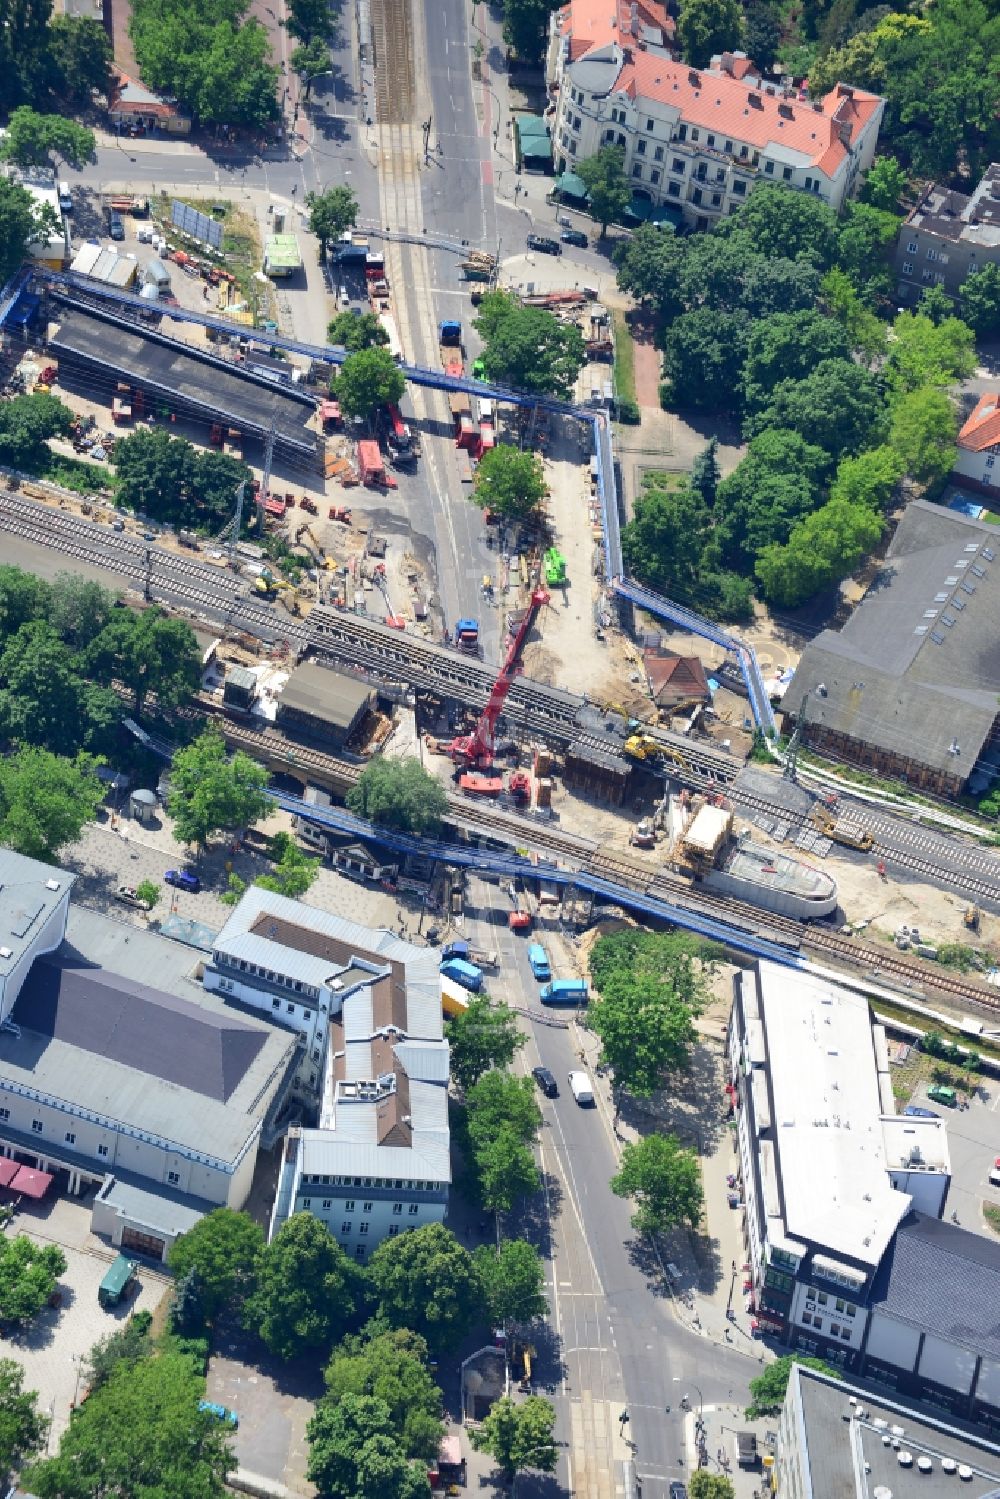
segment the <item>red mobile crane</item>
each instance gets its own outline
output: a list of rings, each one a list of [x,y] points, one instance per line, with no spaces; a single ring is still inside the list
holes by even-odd
[[[524,644],[540,609],[550,601],[550,594],[543,588],[538,586],[532,593],[530,603],[509,647],[506,657],[492,688],[489,699],[472,733],[455,739],[448,748],[448,753],[455,762],[487,770],[493,765],[495,728],[506,699],[520,666],[520,657]]]

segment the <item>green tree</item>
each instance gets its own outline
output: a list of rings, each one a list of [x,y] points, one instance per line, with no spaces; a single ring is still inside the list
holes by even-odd
[[[81,1405],[61,1437],[58,1456],[41,1460],[25,1470],[22,1482],[40,1499],[99,1499],[103,1496],[174,1496],[178,1499],[224,1499],[226,1477],[235,1464],[225,1425],[197,1406],[204,1393],[205,1381],[185,1354],[165,1350],[155,1357],[137,1361],[121,1360],[105,1384]]]
[[[746,1411],[746,1420],[757,1420],[779,1413],[783,1405],[788,1383],[793,1366],[797,1364],[816,1371],[832,1379],[842,1379],[842,1373],[820,1359],[793,1354],[779,1357],[766,1366],[760,1375],[749,1381],[751,1402]]]
[[[714,411],[731,407],[738,398],[740,380],[750,327],[749,319],[743,310],[729,311],[703,306],[680,315],[667,330],[664,341],[665,368],[670,380],[671,404],[684,408]]]
[[[92,131],[61,115],[40,114],[29,107],[23,105],[12,112],[0,151],[0,155],[20,166],[49,165],[52,153],[58,154],[76,169],[94,157],[95,139]]]
[[[624,1089],[640,1097],[650,1097],[664,1085],[664,1073],[687,1069],[697,1034],[693,1019],[703,1006],[701,987],[689,959],[691,984],[674,988],[650,978],[636,978],[603,994],[599,1004],[590,1006],[589,1022],[601,1039],[601,1061],[612,1069],[616,1096]]]
[[[696,67],[706,67],[714,54],[743,47],[745,27],[743,9],[737,0],[680,0],[677,28],[677,32],[685,61]]]
[[[430,1492],[424,1463],[422,1472],[408,1463],[398,1439],[393,1433],[391,1412],[385,1402],[369,1395],[346,1393],[339,1402],[321,1400],[306,1429],[310,1452],[307,1475],[326,1499],[355,1499],[358,1494],[376,1494],[392,1499],[415,1499]]]
[[[724,1475],[711,1473],[707,1468],[700,1468],[690,1475],[688,1482],[689,1499],[734,1499],[734,1487],[732,1481]]]
[[[748,436],[753,437],[772,427],[790,429],[831,454],[855,454],[865,445],[879,417],[880,405],[875,379],[864,369],[847,359],[824,359],[805,379],[782,381],[776,386],[766,404],[746,420],[744,428]]]
[[[46,615],[51,607],[52,585],[32,573],[10,565],[0,565],[0,640],[4,640],[25,624]],[[0,176],[0,186],[4,179]]]
[[[374,1438],[364,1444],[358,1457],[357,1468],[357,1494],[375,1494],[391,1499],[430,1499],[431,1492],[426,1463],[406,1460],[399,1445],[394,1439],[382,1436]]]
[[[248,5],[242,0],[132,0],[130,32],[144,83],[153,89],[175,95],[201,122],[262,126],[279,115],[276,93],[279,71],[271,60],[268,34],[256,19],[245,19]]]
[[[118,484],[118,502],[124,508],[147,513],[165,522],[178,522],[185,513],[184,505],[194,474],[196,455],[194,448],[186,439],[172,438],[164,427],[139,428],[116,444],[114,458]]]
[[[324,1375],[327,1391],[326,1400],[335,1406],[348,1395],[370,1396],[384,1403],[388,1409],[393,1433],[398,1437],[405,1456],[431,1462],[437,1457],[444,1429],[441,1417],[442,1395],[427,1367],[428,1353],[426,1341],[406,1328],[387,1332],[374,1321],[357,1335],[348,1336],[335,1349]]]
[[[348,809],[356,815],[380,825],[429,836],[438,831],[447,807],[447,798],[441,783],[426,771],[415,757],[396,759],[377,756],[365,767],[354,786],[350,787],[345,798]]]
[[[475,1148],[487,1144],[504,1129],[510,1130],[517,1139],[526,1144],[534,1139],[541,1124],[541,1115],[531,1078],[518,1076],[506,1071],[496,1069],[483,1074],[467,1092],[468,1131]]]
[[[781,313],[755,321],[748,333],[742,375],[744,399],[747,408],[753,410],[765,405],[775,389],[783,380],[805,378],[825,359],[848,359],[851,351],[846,331],[841,325],[818,310]]]
[[[290,64],[292,69],[306,85],[308,89],[313,79],[329,69],[331,57],[329,43],[321,36],[315,36],[307,42],[298,44],[291,53]]]
[[[535,62],[541,58],[550,14],[554,6],[551,0],[503,0],[503,40],[524,62]]]
[[[53,91],[69,103],[78,107],[90,105],[94,93],[106,96],[110,93],[111,83],[110,67],[113,56],[111,41],[102,23],[95,19],[79,19],[66,15],[53,15],[48,30],[48,43]]]
[[[148,879],[140,882],[136,889],[137,899],[149,909],[153,908],[159,900],[160,888],[154,881]]]
[[[391,1328],[410,1328],[424,1338],[433,1353],[457,1345],[477,1320],[481,1310],[481,1293],[473,1259],[451,1232],[439,1223],[431,1223],[382,1242],[371,1257],[368,1271],[383,1314]]]
[[[37,1411],[37,1391],[24,1391],[25,1370],[16,1360],[3,1357],[0,1361],[0,1472],[8,1475],[26,1459],[42,1448],[48,1428],[48,1420]]]
[[[941,285],[933,284],[922,291],[916,309],[919,315],[929,318],[936,326],[955,315],[955,303]]]
[[[67,1262],[61,1248],[54,1243],[41,1247],[22,1233],[13,1238],[0,1237],[0,1318],[22,1324],[29,1323],[46,1307],[60,1277],[66,1272]]]
[[[893,446],[881,446],[862,453],[854,458],[845,458],[838,466],[830,492],[830,499],[854,505],[864,505],[875,511],[887,509],[899,480],[905,471],[904,462]]]
[[[900,203],[907,186],[906,172],[894,156],[886,155],[877,158],[867,174],[862,191],[863,200],[879,209],[895,214],[899,211]]]
[[[381,347],[370,347],[348,355],[341,366],[335,382],[330,388],[345,415],[351,417],[369,417],[382,405],[399,403],[405,389],[405,378],[389,351]]]
[[[120,1364],[133,1364],[150,1357],[155,1349],[149,1333],[149,1317],[132,1315],[125,1324],[108,1334],[92,1347],[85,1360],[84,1377],[92,1393],[105,1385]]]
[[[466,1009],[453,1017],[446,1023],[445,1032],[450,1048],[450,1069],[452,1078],[465,1093],[491,1068],[504,1068],[509,1066],[518,1050],[525,1044],[526,1038],[518,1029],[516,1017],[504,1002],[491,1000],[486,994],[471,995]]]
[[[0,760],[0,842],[23,855],[55,863],[60,849],[78,839],[85,823],[93,819],[104,798],[104,787],[96,775],[97,761],[85,753],[68,760],[37,747],[25,747]]]
[[[836,266],[823,277],[821,285],[822,299],[829,311],[843,326],[850,343],[869,363],[884,352],[886,341],[886,325],[866,306],[849,276]]]
[[[327,341],[329,345],[345,347],[350,354],[367,348],[388,344],[389,338],[386,330],[375,314],[369,312],[361,314],[348,310],[340,313],[329,323],[327,330]]]
[[[622,547],[627,569],[640,581],[667,596],[694,599],[701,584],[702,559],[709,528],[708,511],[701,497],[685,485],[672,491],[649,485],[635,499],[633,519],[622,530]]]
[[[744,49],[760,70],[769,71],[778,55],[781,40],[781,18],[775,7],[760,0],[751,0],[745,10],[745,28]]]
[[[291,899],[300,899],[312,886],[320,869],[321,859],[308,856],[288,833],[278,832],[270,841],[268,851],[272,864],[272,873],[259,876],[254,882],[263,888],[274,891]]]
[[[952,469],[956,456],[956,442],[959,426],[958,418],[954,405],[944,391],[929,385],[907,392],[892,403],[890,415],[889,444],[905,466],[905,471],[920,484],[929,486],[943,479]]]
[[[508,520],[524,520],[531,516],[544,499],[546,492],[546,483],[541,461],[534,453],[521,451],[508,445],[501,445],[488,450],[478,462],[472,499],[483,509],[488,509]]]
[[[878,542],[883,526],[882,518],[865,504],[853,504],[830,500],[794,526],[786,545],[767,546],[758,557],[755,571],[766,598],[780,607],[793,608],[852,573]]]
[[[532,1244],[522,1239],[504,1240],[499,1246],[481,1245],[473,1255],[491,1326],[505,1328],[541,1319],[547,1315],[548,1304],[544,1294],[545,1270],[541,1256]]]
[[[331,25],[331,11],[327,0],[288,0],[288,30],[293,36],[306,40],[317,38],[323,41],[328,36]],[[330,57],[329,50],[327,47],[325,63],[329,67]]]
[[[601,239],[605,237],[608,225],[624,216],[631,202],[631,188],[624,169],[624,152],[621,147],[609,145],[603,147],[594,155],[575,164],[575,170],[587,189],[592,214],[601,225]]]
[[[264,816],[269,805],[265,792],[269,777],[266,769],[240,750],[228,758],[224,739],[216,729],[210,728],[175,755],[171,771],[168,810],[174,821],[174,836],[177,841],[204,848],[213,833],[234,831],[248,827]]]
[[[1000,264],[990,263],[967,277],[960,289],[962,316],[980,338],[994,338],[1000,331]],[[2,244],[2,223],[0,223],[0,244]]]
[[[699,495],[709,510],[714,505],[719,484],[721,480],[721,472],[718,461],[718,438],[713,435],[706,446],[700,451],[693,461],[690,476],[691,489]]]
[[[479,1198],[484,1209],[495,1214],[510,1213],[519,1201],[536,1193],[541,1185],[540,1176],[530,1149],[508,1125],[502,1125],[496,1133],[476,1144],[474,1157]]]
[[[832,460],[823,450],[805,441],[798,433],[772,427],[753,439],[738,467],[720,483],[714,510],[715,528],[712,541],[724,563],[741,571],[751,570],[756,557],[765,545],[785,542],[794,524],[816,506],[828,478]]]
[[[148,695],[155,694],[160,711],[174,711],[187,705],[198,689],[201,675],[201,656],[194,633],[186,623],[170,617],[161,608],[153,607],[138,612],[128,609],[115,610],[110,621],[91,643],[83,657],[85,668],[94,679],[105,686],[117,679],[132,691],[134,712],[140,715]]]
[[[795,261],[804,260],[822,272],[833,264],[837,248],[837,217],[833,210],[819,198],[775,184],[764,183],[757,186],[740,210],[717,225],[713,235],[745,241],[757,255],[767,258],[783,258]]]
[[[306,195],[306,204],[310,211],[310,228],[319,240],[321,257],[325,256],[327,245],[340,239],[343,234],[356,223],[359,207],[357,199],[351,188],[340,185],[328,189],[320,194],[313,192]]]
[[[508,1395],[495,1401],[480,1426],[468,1428],[473,1447],[491,1454],[507,1481],[512,1482],[518,1473],[528,1469],[549,1473],[555,1472],[558,1456],[554,1439],[555,1411],[550,1402],[541,1397],[531,1396],[516,1404]]]
[[[895,242],[901,222],[899,216],[868,204],[854,201],[847,204],[838,228],[836,258],[838,267],[847,273],[858,290],[869,296],[889,293],[891,282],[888,253]]]
[[[113,616],[116,595],[96,582],[81,575],[68,572],[59,572],[51,585],[48,602],[44,612],[50,623],[63,641],[76,650],[83,649],[96,637]]]
[[[94,750],[87,713],[87,685],[78,672],[73,654],[46,620],[36,620],[22,626],[8,641],[0,656],[0,734],[9,739],[72,755],[85,748]],[[117,699],[111,705],[112,714],[117,717]]]
[[[193,1228],[176,1239],[168,1254],[168,1265],[177,1280],[192,1272],[197,1276],[201,1306],[207,1321],[212,1322],[235,1301],[243,1301],[254,1289],[256,1266],[265,1244],[262,1229],[246,1213],[221,1207],[203,1217]]]
[[[632,235],[619,241],[614,247],[612,257],[617,270],[617,282],[620,289],[629,293],[637,299],[651,304],[665,321],[671,321],[684,308],[678,293],[678,273],[686,254],[686,242],[677,235],[672,227],[648,224],[639,225]]]
[[[48,461],[47,439],[69,433],[73,418],[69,408],[59,399],[47,393],[41,392],[28,395],[15,396],[0,407],[0,461],[13,467],[35,472]]]
[[[631,1223],[640,1235],[650,1236],[684,1224],[695,1228],[702,1214],[703,1196],[698,1160],[694,1153],[683,1148],[675,1136],[654,1134],[623,1146],[618,1173],[611,1179],[611,1189],[616,1196],[630,1199],[637,1205]]]
[[[913,391],[924,385],[945,386],[971,375],[976,363],[973,331],[963,322],[952,315],[936,325],[930,318],[919,313],[901,312],[895,320],[885,365],[885,374],[891,389],[897,393]]]
[[[583,335],[575,324],[562,324],[553,314],[540,307],[522,307],[506,293],[495,293],[483,299],[475,325],[484,340],[483,360],[487,377],[490,381],[534,394],[569,397],[585,357]]]
[[[363,1270],[345,1253],[324,1223],[308,1212],[296,1212],[283,1225],[258,1257],[256,1289],[244,1304],[244,1324],[258,1334],[269,1351],[286,1360],[313,1348],[326,1353],[356,1319],[367,1295]]]

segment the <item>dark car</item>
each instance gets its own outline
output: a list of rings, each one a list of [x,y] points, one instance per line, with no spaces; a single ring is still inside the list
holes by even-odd
[[[669,1493],[670,1499],[687,1499],[687,1491],[685,1486],[682,1482],[676,1481],[670,1482]]]
[[[587,235],[583,231],[575,229],[564,229],[560,235],[560,240],[566,244],[583,248],[587,248],[589,243]]]
[[[561,255],[561,247],[558,241],[550,238],[533,234],[528,234],[526,241],[528,249],[552,255]]]
[[[166,871],[164,877],[165,882],[182,890],[192,893],[198,893],[201,889],[201,883],[198,877],[186,869],[173,869]]]
[[[122,241],[125,237],[125,231],[123,222],[121,218],[118,214],[114,213],[110,216],[109,223],[109,233],[111,238],[116,241]]]
[[[922,1118],[929,1118],[936,1119],[940,1117],[936,1111],[921,1106],[909,1105],[904,1108],[903,1112],[904,1116]]]
[[[549,1069],[543,1066],[538,1066],[532,1069],[532,1076],[546,1097],[558,1097],[558,1085],[555,1077]]]

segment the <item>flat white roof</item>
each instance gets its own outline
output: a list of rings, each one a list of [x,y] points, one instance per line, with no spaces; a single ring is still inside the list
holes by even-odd
[[[900,1115],[883,1118],[882,1124],[887,1166],[891,1169],[921,1171],[950,1174],[950,1160],[945,1123],[940,1119],[928,1119]]]
[[[758,971],[759,1002],[766,1035],[774,1107],[773,1118],[787,1233],[875,1267],[910,1204],[909,1196],[893,1189],[888,1178],[884,1127],[869,1009],[866,999],[815,975],[761,961]]]
[[[698,811],[684,834],[684,841],[689,847],[712,853],[717,849],[727,832],[731,822],[731,811],[705,803]]]

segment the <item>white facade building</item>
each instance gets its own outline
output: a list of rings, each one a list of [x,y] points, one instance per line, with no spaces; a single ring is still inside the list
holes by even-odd
[[[757,181],[771,181],[814,194],[838,211],[873,160],[884,104],[880,97],[841,83],[815,103],[757,78],[744,54],[724,53],[712,68],[695,69],[674,60],[631,9],[608,4],[610,40],[596,34],[581,0],[574,0],[552,17],[548,66],[549,89],[558,94],[553,132],[556,172],[568,171],[609,143],[622,148],[634,198],[658,207],[673,205],[674,215],[703,230],[744,203]]]
[[[65,936],[74,875],[6,849],[0,849],[0,1024],[7,1020],[36,958],[56,950]]]
[[[308,1211],[323,1220],[345,1248],[361,1261],[385,1238],[444,1217],[450,1179],[447,1097],[449,1055],[443,1025],[437,951],[407,944],[386,931],[369,929],[296,901],[251,886],[216,941],[204,983],[299,1028],[308,1049],[296,1083],[304,1101],[312,1094],[317,1127],[289,1130],[271,1223],[272,1235],[293,1212]]]
[[[993,499],[994,503],[1000,502],[1000,392],[992,391],[982,395],[958,434],[956,458],[953,471],[956,475]]]

